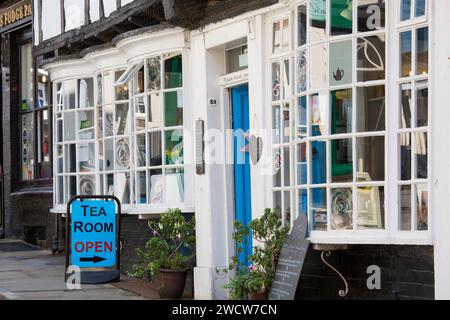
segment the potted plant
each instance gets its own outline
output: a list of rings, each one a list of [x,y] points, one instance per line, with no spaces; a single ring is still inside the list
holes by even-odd
[[[156,220],[150,220],[148,224],[153,236],[146,244],[144,248],[136,250],[139,259],[139,263],[135,264],[128,275],[134,277],[143,277],[147,273],[153,278],[159,273],[161,277],[161,285],[159,289],[160,297],[164,299],[178,299],[182,296],[186,283],[187,272],[191,266],[194,259],[195,231],[195,219],[187,221],[179,209],[171,209],[161,215],[160,219]]]
[[[288,228],[282,226],[281,221],[272,210],[266,209],[262,217],[251,222],[249,226],[245,226],[238,222],[235,223],[235,230],[233,237],[237,244],[237,255],[242,252],[241,248],[245,243],[250,233],[257,244],[253,249],[253,253],[247,258],[251,265],[247,266],[241,265],[237,256],[233,257],[229,268],[223,271],[227,272],[233,270],[235,271],[235,275],[225,287],[230,290],[230,297],[235,300],[245,299],[256,300],[267,300],[270,289],[274,280],[277,263],[286,237],[288,233]]]

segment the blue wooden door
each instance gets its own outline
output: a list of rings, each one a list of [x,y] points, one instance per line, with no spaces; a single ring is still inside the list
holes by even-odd
[[[249,146],[249,138],[248,131],[250,127],[249,110],[249,96],[248,85],[237,87],[232,89],[233,118],[234,140],[234,156],[235,190],[235,206],[236,220],[247,226],[251,221],[252,214],[251,195],[250,153]],[[252,254],[252,238],[250,234],[245,244],[240,247],[242,251],[238,256],[240,266],[249,266],[248,256]]]

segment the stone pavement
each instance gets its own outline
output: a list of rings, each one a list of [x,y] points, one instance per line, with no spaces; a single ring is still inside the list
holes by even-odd
[[[49,300],[140,300],[144,299],[143,297],[109,284],[105,285],[83,285],[81,290],[70,291],[66,288],[64,280],[64,272],[65,260],[64,256],[54,256],[47,252],[19,241],[4,240],[0,240],[0,300],[4,299]]]

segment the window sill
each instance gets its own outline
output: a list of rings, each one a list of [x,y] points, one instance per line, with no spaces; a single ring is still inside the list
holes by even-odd
[[[398,233],[394,236],[390,235],[385,231],[378,231],[368,230],[366,231],[354,231],[332,232],[312,232],[308,239],[313,244],[336,244],[341,245],[350,244],[359,245],[357,244],[374,245],[434,245],[430,231],[423,231],[401,232]]]
[[[146,219],[161,215],[161,214],[169,209],[180,209],[184,213],[194,213],[195,211],[194,207],[180,206],[147,206],[125,205],[122,205],[122,214],[126,215],[139,216],[140,219]],[[54,207],[49,211],[54,214],[67,214],[67,205],[59,205]]]

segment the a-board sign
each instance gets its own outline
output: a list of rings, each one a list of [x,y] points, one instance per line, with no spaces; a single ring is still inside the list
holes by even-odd
[[[278,263],[274,281],[269,296],[269,300],[292,300],[294,299],[307,251],[309,246],[309,242],[306,238],[307,230],[307,215],[301,215],[295,222],[291,234],[287,236]]]
[[[120,276],[120,209],[120,203],[117,198],[110,196],[79,196],[73,198],[68,205],[67,235],[68,233],[66,265],[66,279],[68,275],[67,272],[67,267],[77,267],[81,272],[81,283],[89,284],[110,282],[118,280]]]

